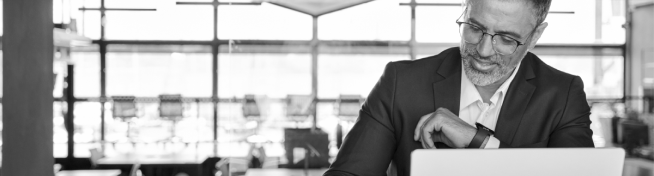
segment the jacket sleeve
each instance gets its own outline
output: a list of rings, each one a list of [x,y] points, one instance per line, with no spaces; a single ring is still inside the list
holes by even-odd
[[[396,81],[394,63],[387,64],[383,74],[370,93],[360,111],[359,116],[355,124],[351,130],[347,135],[341,147],[335,160],[324,175],[329,176],[372,175],[378,176],[385,175],[397,145],[391,118],[392,118],[394,95]]]
[[[566,100],[562,116],[558,121],[554,130],[549,134],[549,139],[538,143],[524,146],[512,146],[504,142],[500,141],[500,148],[505,148],[518,147],[523,148],[547,146],[548,147],[594,147],[594,144],[592,140],[592,135],[593,133],[590,127],[591,122],[589,117],[590,115],[590,108],[587,102],[583,86],[583,81],[576,75],[571,81]]]
[[[567,99],[563,115],[558,124],[556,129],[550,134],[550,139],[548,143],[548,147],[594,147],[594,144],[592,140],[592,135],[593,133],[590,127],[591,122],[589,117],[590,111],[583,88],[583,81],[576,75],[572,80]]]

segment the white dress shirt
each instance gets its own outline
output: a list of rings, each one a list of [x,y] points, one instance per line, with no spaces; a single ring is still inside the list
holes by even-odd
[[[518,70],[521,63],[518,63],[518,65],[511,75],[495,92],[490,99],[490,103],[484,103],[482,98],[475,86],[468,78],[465,72],[462,64],[460,104],[459,117],[470,125],[475,126],[476,123],[479,123],[494,131],[496,126],[499,114],[507,91]],[[484,149],[495,148],[499,148],[500,142],[497,138],[491,135]]]

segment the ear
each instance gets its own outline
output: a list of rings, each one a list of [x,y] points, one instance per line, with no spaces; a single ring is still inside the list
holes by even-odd
[[[537,42],[541,36],[548,25],[548,23],[547,22],[543,22],[538,26],[532,35],[532,36],[528,43],[528,51],[532,50],[535,46]]]

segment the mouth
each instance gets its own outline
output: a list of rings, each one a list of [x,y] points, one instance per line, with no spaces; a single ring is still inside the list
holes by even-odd
[[[480,60],[476,58],[472,58],[471,61],[472,61],[471,64],[476,70],[483,72],[490,72],[497,67],[497,64],[492,62],[484,61]]]

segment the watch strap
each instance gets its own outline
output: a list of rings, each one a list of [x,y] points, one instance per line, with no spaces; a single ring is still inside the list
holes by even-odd
[[[477,129],[477,131],[475,135],[470,143],[467,148],[481,148],[481,146],[487,137],[491,136],[492,134],[492,130],[489,129],[479,123],[476,123]]]

